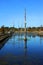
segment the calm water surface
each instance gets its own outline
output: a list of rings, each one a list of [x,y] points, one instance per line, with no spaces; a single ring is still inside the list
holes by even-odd
[[[6,42],[4,42],[4,45],[0,45],[1,49],[0,47],[0,65],[43,65],[43,37],[37,37],[39,36],[34,37],[30,36],[32,37],[26,37],[28,38],[27,41],[25,41],[23,40],[24,36],[20,37],[22,36],[16,36],[18,35],[14,36],[14,35]]]

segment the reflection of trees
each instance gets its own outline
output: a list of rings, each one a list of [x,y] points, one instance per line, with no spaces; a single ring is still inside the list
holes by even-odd
[[[43,37],[41,35],[40,37],[40,44],[42,44],[42,41]]]

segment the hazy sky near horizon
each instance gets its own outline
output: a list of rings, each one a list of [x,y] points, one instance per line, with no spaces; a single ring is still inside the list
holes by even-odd
[[[24,27],[24,15],[25,11],[24,11],[26,7],[26,19],[27,27],[32,26],[30,27],[43,25],[43,0],[0,0],[0,28],[2,25],[9,26],[22,27]]]

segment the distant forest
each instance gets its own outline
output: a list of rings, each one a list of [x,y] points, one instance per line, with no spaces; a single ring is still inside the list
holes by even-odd
[[[2,26],[0,29],[0,32],[5,33],[3,32],[14,31],[12,32],[16,31],[20,31],[20,30],[24,31],[25,28],[21,28],[9,27]],[[32,31],[30,32],[35,31],[43,31],[43,27],[27,27],[26,30],[28,31]]]

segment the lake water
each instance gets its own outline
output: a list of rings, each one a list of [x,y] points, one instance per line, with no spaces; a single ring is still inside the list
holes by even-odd
[[[20,36],[16,35],[17,36],[14,35],[7,41],[3,43],[5,44],[1,45],[0,46],[0,65],[43,65],[43,37],[35,36],[36,37],[32,36],[27,36],[27,41],[24,41],[24,36]]]

